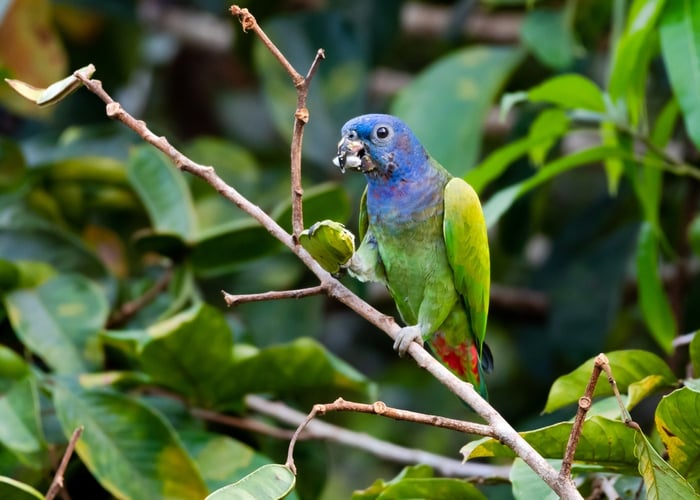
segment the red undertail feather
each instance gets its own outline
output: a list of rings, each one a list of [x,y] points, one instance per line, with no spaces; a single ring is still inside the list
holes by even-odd
[[[432,336],[429,342],[430,346],[436,357],[440,359],[445,365],[459,377],[476,385],[480,384],[479,359],[478,352],[474,342],[466,342],[456,345],[452,345],[448,344],[443,333],[439,332]]]

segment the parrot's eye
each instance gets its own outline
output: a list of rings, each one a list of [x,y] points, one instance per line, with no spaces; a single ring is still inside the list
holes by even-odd
[[[385,142],[392,136],[393,130],[389,126],[383,125],[378,125],[373,131],[373,136],[374,140],[381,142]]]

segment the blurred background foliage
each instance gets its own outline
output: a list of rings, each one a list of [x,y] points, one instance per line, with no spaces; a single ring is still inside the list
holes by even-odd
[[[698,177],[687,173],[697,161],[698,137],[692,68],[698,66],[697,52],[683,57],[672,29],[675,14],[699,27],[700,13],[664,7],[664,2],[494,0],[489,1],[242,1],[299,72],[305,73],[319,47],[327,54],[310,89],[304,144],[305,226],[322,219],[338,219],[354,231],[363,178],[342,174],[330,164],[343,122],[365,112],[392,112],[408,122],[436,159],[479,189],[490,223],[493,293],[488,336],[497,367],[487,380],[492,404],[520,431],[570,418],[572,407],[542,416],[551,383],[601,351],[640,349],[663,356],[677,379],[687,376],[688,348],[673,349],[672,340],[700,324]],[[245,413],[244,395],[262,392],[303,410],[335,398],[380,399],[393,406],[459,418],[473,417],[452,395],[410,361],[395,357],[388,338],[343,306],[324,297],[244,304],[227,311],[219,291],[250,293],[315,285],[314,277],[270,235],[200,180],[182,175],[134,133],[106,118],[103,103],[84,89],[52,107],[39,108],[0,85],[0,372],[0,472],[45,490],[69,430],[87,417],[102,432],[86,435],[66,479],[71,498],[155,498],[185,482],[190,490],[172,497],[197,498],[266,462],[283,462],[287,442],[205,421],[187,412],[189,405],[234,414]],[[92,62],[105,88],[122,106],[197,162],[213,165],[221,177],[289,229],[289,146],[297,96],[288,76],[252,33],[244,34],[223,0],[0,0],[0,75],[43,87]],[[339,498],[398,472],[399,466],[338,445],[312,442],[298,448],[299,498]],[[330,420],[400,444],[454,457],[466,438],[456,433],[364,416],[329,416]],[[385,290],[344,279],[344,283],[382,310],[395,313]],[[633,416],[647,429],[653,428],[655,403],[638,406]],[[483,486],[489,498],[511,498],[510,484]],[[125,447],[143,445],[142,463],[124,463]]]

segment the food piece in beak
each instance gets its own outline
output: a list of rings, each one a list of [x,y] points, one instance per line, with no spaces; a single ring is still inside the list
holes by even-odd
[[[362,143],[358,141],[353,141],[344,136],[338,144],[338,154],[333,160],[334,165],[340,168],[344,174],[346,168],[361,170],[362,162],[362,156],[364,153],[364,147]]]

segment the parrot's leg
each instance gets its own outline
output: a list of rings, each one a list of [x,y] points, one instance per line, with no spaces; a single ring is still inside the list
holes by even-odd
[[[404,357],[406,354],[412,342],[418,342],[422,347],[424,340],[419,325],[414,325],[412,326],[404,327],[398,332],[393,345],[394,350],[396,350],[400,357]]]

